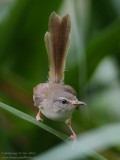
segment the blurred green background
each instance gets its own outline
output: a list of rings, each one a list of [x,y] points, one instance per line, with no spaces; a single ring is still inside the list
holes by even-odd
[[[87,107],[83,107],[78,111],[73,114],[72,125],[77,134],[83,133],[94,128],[107,124],[120,121],[120,0],[102,0],[98,1],[94,0],[50,0],[41,1],[39,0],[0,0],[0,101],[10,105],[26,113],[35,117],[38,110],[33,106],[32,95],[33,87],[37,84],[47,81],[47,75],[49,70],[48,63],[48,59],[44,42],[44,35],[48,28],[48,24],[49,16],[52,11],[55,11],[62,16],[67,13],[71,15],[72,22],[71,41],[71,45],[67,59],[67,62],[65,74],[65,83],[71,85],[77,90],[79,99],[87,103]],[[35,126],[4,111],[0,110],[0,152],[34,152],[36,155],[48,150],[57,144],[61,142],[57,137]],[[105,157],[112,160],[120,160],[120,146],[108,149],[101,153]],[[69,130],[64,123],[51,121],[44,117],[44,123],[68,135],[70,134]]]

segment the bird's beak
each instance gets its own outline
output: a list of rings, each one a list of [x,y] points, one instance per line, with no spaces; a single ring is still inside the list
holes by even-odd
[[[87,104],[81,101],[73,101],[75,100],[71,101],[71,104],[74,106],[81,105],[85,105]]]

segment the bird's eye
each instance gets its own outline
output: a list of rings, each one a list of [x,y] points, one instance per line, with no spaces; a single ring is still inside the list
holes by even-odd
[[[63,103],[61,104],[67,104],[67,100],[65,99],[64,98],[61,102]]]

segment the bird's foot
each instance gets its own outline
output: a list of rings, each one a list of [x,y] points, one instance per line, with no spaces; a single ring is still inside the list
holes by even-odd
[[[72,150],[74,150],[75,146],[76,148],[77,142],[77,138],[76,134],[73,134],[68,138],[73,141],[72,144]]]
[[[40,116],[40,111],[39,111],[36,116],[36,120],[42,122],[43,122],[43,120]]]
[[[41,118],[36,116],[36,120],[42,122],[43,122],[43,119]]]
[[[69,139],[74,140],[78,139],[77,138],[76,134],[72,134],[69,138]]]

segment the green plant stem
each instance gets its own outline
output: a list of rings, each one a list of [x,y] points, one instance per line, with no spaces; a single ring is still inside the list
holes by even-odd
[[[58,131],[57,131],[54,129],[48,126],[43,123],[36,121],[36,119],[31,116],[24,113],[8,105],[1,102],[0,103],[0,108],[4,109],[4,110],[8,111],[16,116],[25,120],[31,123],[36,125],[36,126],[40,127],[45,130],[49,132],[50,133],[51,133],[61,139],[61,140],[66,141],[66,140],[68,137],[62,133]]]
[[[23,119],[33,124],[34,124],[39,127],[49,132],[50,133],[51,133],[59,138],[64,141],[67,141],[68,139],[68,137],[62,133],[58,131],[57,131],[54,129],[40,122],[36,121],[36,119],[31,116],[24,113],[8,105],[1,102],[0,103],[0,108],[2,108],[2,109],[11,113],[18,117]],[[100,156],[102,160],[106,160],[106,159],[97,153],[93,151],[92,151],[87,155],[93,155],[91,156],[95,155],[93,156],[100,158]]]

